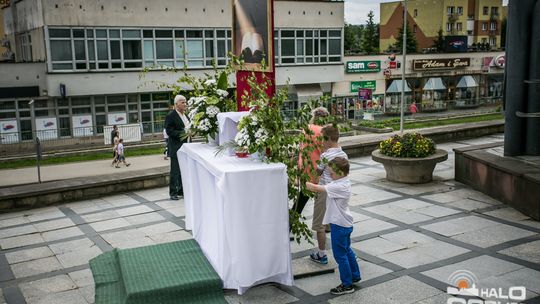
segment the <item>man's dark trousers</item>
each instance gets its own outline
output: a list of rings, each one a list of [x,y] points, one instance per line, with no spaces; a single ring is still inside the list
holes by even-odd
[[[183,192],[181,174],[180,172],[178,159],[176,155],[171,155],[171,162],[170,175],[169,192],[171,197],[179,195],[183,196]]]

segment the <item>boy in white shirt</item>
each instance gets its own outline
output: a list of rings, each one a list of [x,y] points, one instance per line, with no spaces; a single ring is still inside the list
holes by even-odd
[[[130,163],[126,163],[124,154],[124,150],[123,139],[119,139],[119,141],[117,147],[118,161],[116,166],[114,167],[119,168],[120,168],[119,163],[122,162],[126,167],[130,166]]]
[[[349,172],[349,163],[347,159],[339,157],[335,157],[329,162],[327,167],[332,180],[329,184],[319,185],[308,182],[306,184],[307,189],[314,192],[327,194],[326,203],[326,210],[322,224],[330,224],[331,230],[331,240],[333,253],[339,269],[341,284],[336,287],[331,289],[330,293],[338,295],[352,293],[355,291],[353,284],[361,280],[361,274],[355,255],[350,246],[351,243],[350,236],[353,230],[353,218],[350,212],[348,204],[351,196],[351,186],[349,178],[347,176]]]
[[[339,132],[338,128],[332,125],[327,125],[322,128],[321,133],[323,137],[322,143],[324,152],[320,156],[320,162],[317,167],[317,171],[320,176],[319,185],[326,185],[332,181],[327,165],[327,163],[336,157],[348,158],[346,154],[341,148],[338,143],[339,137]],[[312,261],[322,264],[327,264],[328,261],[325,249],[326,247],[326,225],[323,224],[323,219],[325,215],[326,207],[326,192],[320,192],[315,196],[314,211],[313,213],[312,228],[316,233],[318,246],[317,250],[309,255]]]

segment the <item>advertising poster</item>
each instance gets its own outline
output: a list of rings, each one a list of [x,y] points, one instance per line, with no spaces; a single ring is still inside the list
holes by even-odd
[[[0,122],[0,143],[6,144],[13,143],[18,143],[19,141],[19,136],[17,120],[3,120],[1,121]]]
[[[45,140],[56,139],[58,138],[58,127],[56,117],[49,117],[47,118],[36,118],[35,120],[36,132],[37,137],[41,140]]]
[[[122,125],[127,123],[127,116],[125,112],[121,112],[123,113],[112,113],[108,114],[108,125]]]
[[[372,91],[371,89],[359,88],[358,91],[358,95],[360,100],[364,101],[369,100],[371,100],[372,95]]]
[[[83,137],[92,136],[93,134],[93,126],[92,115],[81,115],[77,116],[73,116],[72,119],[73,136],[76,137]]]
[[[233,54],[244,59],[246,70],[255,71],[271,72],[273,66],[272,61],[274,58],[272,43],[273,36],[272,29],[272,19],[271,0],[233,0]],[[264,70],[261,64],[264,60],[266,67]]]

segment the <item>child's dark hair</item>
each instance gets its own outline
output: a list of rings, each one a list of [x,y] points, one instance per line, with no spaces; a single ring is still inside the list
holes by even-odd
[[[336,126],[332,125],[327,125],[323,127],[321,132],[324,138],[324,140],[326,140],[337,143],[339,139],[339,130]]]
[[[332,159],[328,164],[332,169],[335,173],[341,176],[346,176],[349,174],[350,166],[348,160],[344,158],[340,157],[335,157],[337,158]]]
[[[119,143],[122,143],[123,141],[123,139],[121,137],[119,140]]]

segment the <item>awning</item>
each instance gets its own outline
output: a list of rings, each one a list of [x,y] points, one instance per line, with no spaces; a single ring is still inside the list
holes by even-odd
[[[446,88],[442,80],[442,78],[438,77],[436,78],[429,78],[427,82],[425,84],[423,88],[423,90],[445,90]]]
[[[317,84],[309,84],[295,85],[296,92],[298,99],[300,103],[306,102],[311,99],[317,99],[322,96],[323,96],[323,93],[320,84],[316,83]]]
[[[386,93],[401,93],[402,91],[402,80],[393,80],[393,81],[390,85],[386,91]],[[405,82],[405,92],[410,92],[411,90],[407,82]]]
[[[462,88],[477,87],[478,85],[475,79],[470,75],[466,75],[461,78],[456,87],[458,88]]]

